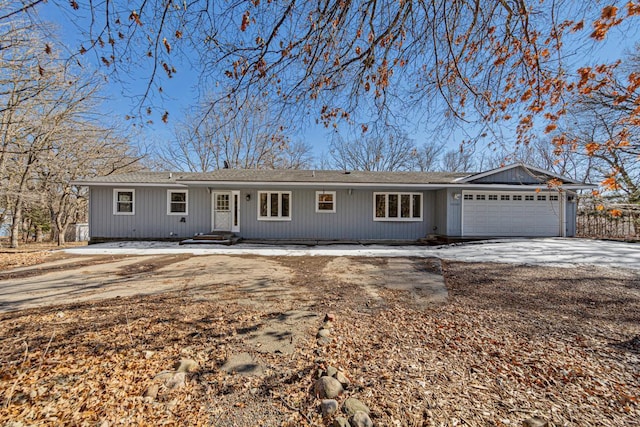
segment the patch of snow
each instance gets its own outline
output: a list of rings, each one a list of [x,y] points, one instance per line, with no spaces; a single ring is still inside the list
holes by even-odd
[[[416,246],[350,245],[327,245],[327,246],[238,244],[231,246],[208,245],[182,246],[172,242],[114,242],[67,249],[63,250],[69,254],[87,255],[145,255],[178,254],[209,255],[215,254],[234,255],[283,256],[351,256],[374,257],[429,257],[470,262],[496,262],[569,267],[584,264],[605,267],[640,269],[640,244],[598,240],[570,238],[539,238],[535,239],[510,239],[481,241],[439,246]]]

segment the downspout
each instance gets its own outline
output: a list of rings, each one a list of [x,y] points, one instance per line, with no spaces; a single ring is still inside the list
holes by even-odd
[[[560,201],[561,199],[561,204],[560,208],[561,212],[561,237],[567,237],[567,198],[566,191],[562,191],[561,194]]]

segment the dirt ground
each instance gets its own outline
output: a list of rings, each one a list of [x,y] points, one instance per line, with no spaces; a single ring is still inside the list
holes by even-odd
[[[0,257],[0,301],[7,312],[0,314],[0,425],[96,425],[327,426],[333,420],[321,418],[318,401],[311,392],[318,367],[334,366],[345,372],[352,384],[338,401],[354,396],[368,404],[375,426],[499,425],[518,426],[535,415],[553,425],[638,425],[640,390],[640,279],[636,271],[588,267],[570,269],[486,263],[439,262],[435,260],[337,257],[165,256],[146,257],[74,256],[34,252],[20,261]],[[198,369],[188,374],[184,386],[175,389],[161,388],[155,400],[143,397],[158,375],[185,357],[197,361]],[[319,347],[314,336],[326,312],[335,314],[331,344]],[[242,356],[259,369],[246,374],[223,369],[236,356]],[[16,299],[15,286],[27,286],[30,294]],[[443,278],[447,289],[439,287],[435,276]],[[24,267],[6,271],[7,265]]]

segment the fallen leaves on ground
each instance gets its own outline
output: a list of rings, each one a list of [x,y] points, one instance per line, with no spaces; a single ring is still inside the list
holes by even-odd
[[[369,406],[376,426],[517,425],[536,415],[555,425],[632,425],[637,422],[640,391],[640,281],[635,273],[585,267],[572,269],[494,264],[445,263],[444,272],[449,292],[449,303],[421,310],[413,305],[410,293],[379,288],[379,298],[372,302],[357,284],[324,280],[320,273],[328,259],[278,259],[297,271],[292,280],[314,297],[297,306],[291,301],[243,304],[232,288],[215,299],[191,296],[187,290],[159,295],[113,299],[104,301],[21,311],[0,315],[0,420],[42,425],[160,425],[281,426],[328,425],[319,414],[319,402],[310,395],[317,366],[332,365],[344,371],[353,384],[343,397],[355,396]],[[292,308],[336,315],[330,346],[318,347],[311,327],[306,339],[298,340],[294,354],[260,353],[246,342],[247,333]],[[144,395],[156,375],[186,356],[195,360],[201,368],[187,375],[185,386],[172,390],[161,388],[156,399],[145,402]],[[231,353],[250,352],[266,366],[265,375],[255,377],[224,373],[220,369]],[[361,262],[386,262],[365,259]]]

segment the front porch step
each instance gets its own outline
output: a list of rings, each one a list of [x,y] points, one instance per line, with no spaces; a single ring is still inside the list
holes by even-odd
[[[190,239],[183,240],[179,243],[180,245],[191,244],[222,244],[229,245],[234,244],[242,240],[233,233],[229,232],[222,232],[212,231],[212,232],[204,234],[205,233],[197,234]]]
[[[223,240],[232,238],[236,237],[234,233],[230,232],[218,231],[213,231],[209,233],[202,233],[194,235],[192,239],[197,240]]]

